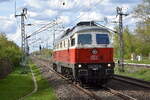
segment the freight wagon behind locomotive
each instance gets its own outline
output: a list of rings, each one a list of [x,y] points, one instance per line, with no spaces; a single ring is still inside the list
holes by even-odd
[[[111,38],[110,33],[107,28],[100,26],[99,26],[92,21],[90,22],[80,22],[74,27],[65,31],[63,35],[58,39],[56,41],[54,44],[53,61],[53,69],[58,72],[66,76],[71,78],[74,81],[78,81],[84,83],[94,82],[95,83],[103,84],[105,83],[113,77],[111,76],[115,73],[114,72],[113,49],[112,44],[110,41]]]

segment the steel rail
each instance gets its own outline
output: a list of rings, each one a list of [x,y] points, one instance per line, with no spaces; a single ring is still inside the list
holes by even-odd
[[[131,63],[124,63],[124,65],[126,65],[130,66],[131,64],[131,66],[142,67],[150,68],[150,64],[143,64]]]
[[[123,99],[124,100],[137,100],[137,99],[122,93],[118,91],[111,88],[105,87],[106,91],[107,91]]]
[[[113,79],[125,82],[131,84],[136,85],[141,87],[150,89],[150,82],[139,79],[134,78],[120,75],[115,75],[114,74]]]

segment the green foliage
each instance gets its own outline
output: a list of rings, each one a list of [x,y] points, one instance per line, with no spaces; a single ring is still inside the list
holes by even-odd
[[[52,51],[53,53],[52,49],[47,49],[45,48],[40,51],[36,51],[31,54],[36,55],[38,55],[43,58],[50,58],[52,55]]]
[[[140,53],[144,55],[144,56],[148,56],[150,52],[150,29],[149,31],[150,27],[150,20],[146,22],[143,22],[143,24],[138,24],[138,27],[136,29],[136,33],[137,33],[136,37],[137,41],[136,40],[136,45],[137,45],[141,48],[136,49],[137,53]]]
[[[47,48],[41,50],[42,55],[46,55],[44,56],[48,55],[51,56],[52,54],[52,50],[50,49],[45,49]]]
[[[137,33],[136,38],[137,39],[136,44],[137,45],[140,47],[136,49],[136,52],[141,54],[145,56],[148,56],[150,52],[150,1],[148,0],[143,0],[143,3],[138,5],[135,9],[134,11],[135,13],[135,17],[139,18],[142,20],[137,24],[136,33]]]
[[[136,29],[136,34],[131,33],[128,28],[129,27],[125,27],[123,34],[124,46],[124,54],[125,58],[128,58],[126,59],[130,58],[131,54],[134,53],[137,55],[142,55],[148,57],[150,52],[150,31],[146,32],[148,31],[144,29],[143,30],[139,28]],[[115,53],[115,57],[119,57],[119,45],[118,34],[115,34],[114,37],[114,43]],[[150,30],[150,27],[149,28]]]
[[[124,30],[124,34],[123,32],[124,36],[124,40],[123,38],[124,42],[124,45],[125,49],[124,47],[125,51],[124,49],[125,54],[125,58],[130,58],[131,52],[132,54],[135,50],[135,45],[133,41],[134,40],[134,36],[129,30],[127,26]]]
[[[145,21],[150,19],[150,15],[149,17],[150,13],[150,0],[143,0],[143,2],[137,6],[134,10],[134,16],[138,18],[140,18]]]
[[[135,46],[134,42],[133,42],[135,39],[135,35],[132,34],[129,30],[127,26],[126,26],[124,30],[123,36],[124,44],[124,52],[125,56],[124,54],[125,58],[130,58],[131,53],[133,53],[134,52],[136,47]],[[120,50],[119,45],[119,38],[118,34],[115,34],[114,37],[114,43],[115,53],[115,57],[117,57],[118,59],[119,55],[119,48]]]
[[[14,66],[18,65],[20,61],[21,55],[22,54],[20,49],[14,42],[7,40],[6,36],[4,35],[6,34],[0,33],[0,59],[7,58],[14,64]]]
[[[142,60],[141,61],[133,60],[135,61],[128,60],[124,61],[128,63],[132,63],[145,64],[150,64],[150,60],[147,58],[142,58]]]

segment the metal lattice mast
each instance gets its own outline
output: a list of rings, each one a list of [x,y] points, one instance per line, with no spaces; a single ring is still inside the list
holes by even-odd
[[[119,37],[119,45],[120,49],[119,52],[120,56],[119,57],[120,63],[121,71],[124,71],[124,47],[123,34],[123,16],[127,16],[129,14],[125,14],[122,12],[122,8],[117,7],[116,11],[117,9],[117,15],[119,15],[119,35],[118,33]]]
[[[24,54],[25,52],[25,30],[24,17],[23,13],[22,12],[21,19],[21,47],[23,51]]]
[[[19,15],[15,15],[15,17],[16,17],[20,16],[21,18],[21,48],[23,53],[22,58],[22,64],[25,65],[26,65],[26,41],[25,28],[25,21],[24,23],[26,16],[27,12],[27,8],[23,8],[22,13]]]

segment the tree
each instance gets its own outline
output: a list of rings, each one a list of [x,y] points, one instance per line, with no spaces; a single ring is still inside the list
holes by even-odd
[[[123,37],[124,43],[124,48],[125,58],[130,58],[131,54],[134,53],[135,49],[135,45],[133,41],[134,40],[134,36],[129,30],[128,26],[126,26],[123,33],[124,35],[124,39]]]
[[[136,37],[135,35],[136,39],[136,46],[137,46],[136,50],[135,50],[137,54],[141,54],[145,56],[148,56],[150,52],[150,0],[143,0],[143,3],[138,5],[134,10],[135,15],[134,16],[134,17],[142,19],[137,23],[136,31],[135,29],[136,33]]]
[[[128,26],[126,26],[123,33],[124,47],[124,57],[126,58],[130,58],[131,52],[132,54],[135,50],[135,46],[133,42],[134,38],[134,36],[129,30]],[[119,45],[118,34],[115,34],[114,37],[114,43],[115,53],[115,57],[117,57],[118,59],[119,55]],[[117,30],[117,27],[116,28]]]
[[[150,0],[143,0],[143,3],[138,5],[134,10],[134,15],[135,13],[134,17],[140,18],[145,21],[150,20]]]

